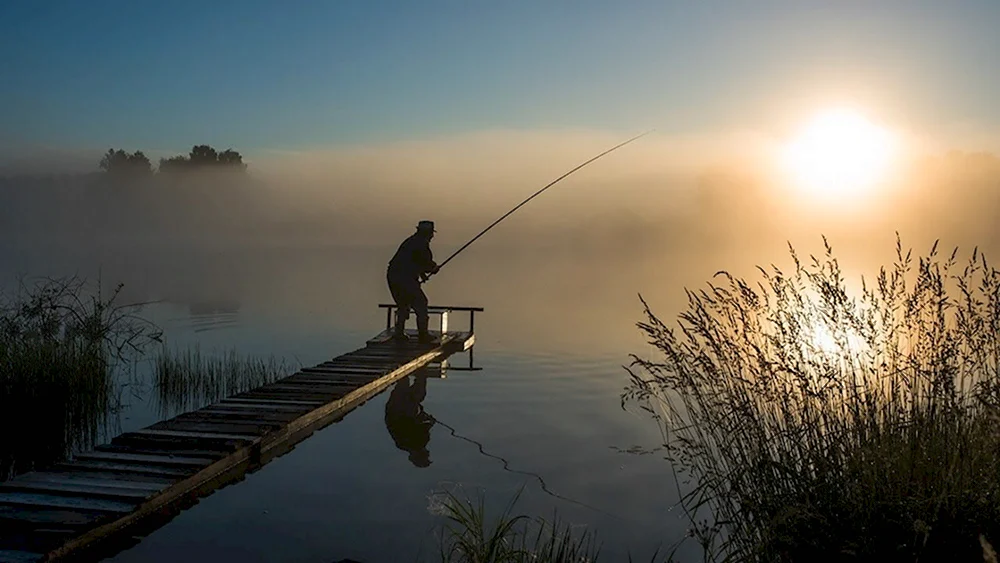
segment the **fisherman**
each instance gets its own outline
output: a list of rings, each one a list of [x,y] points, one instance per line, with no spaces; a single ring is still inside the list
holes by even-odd
[[[411,307],[415,312],[418,331],[418,338],[421,343],[428,343],[433,340],[428,331],[428,300],[421,288],[421,283],[437,272],[438,267],[434,260],[429,244],[435,233],[434,222],[425,220],[419,222],[415,233],[403,241],[389,263],[387,270],[387,280],[390,292],[397,307],[396,321],[393,338],[404,342],[407,338],[404,329]]]

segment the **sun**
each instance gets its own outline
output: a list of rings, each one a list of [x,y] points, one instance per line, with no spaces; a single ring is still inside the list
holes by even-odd
[[[838,197],[862,193],[882,179],[888,170],[893,150],[893,139],[887,130],[874,124],[858,112],[845,109],[836,109],[819,114],[784,148],[784,162],[796,186],[817,195]]]

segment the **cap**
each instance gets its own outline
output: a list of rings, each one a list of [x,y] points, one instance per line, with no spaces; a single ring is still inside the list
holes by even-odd
[[[417,229],[424,230],[429,230],[432,232],[436,232],[433,221],[426,220],[422,220],[417,224]]]

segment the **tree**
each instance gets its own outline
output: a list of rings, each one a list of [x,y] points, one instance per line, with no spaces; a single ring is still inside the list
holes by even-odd
[[[215,149],[208,145],[196,145],[191,150],[189,154],[189,160],[192,166],[200,167],[201,166],[212,166],[218,164],[218,154]]]
[[[240,153],[231,149],[227,149],[218,155],[218,161],[221,166],[226,166],[245,170],[247,166],[242,160]]]
[[[99,169],[110,175],[135,177],[152,175],[152,167],[150,161],[141,150],[130,154],[121,149],[115,150],[110,148],[102,158],[99,164]]]
[[[159,162],[158,173],[174,173],[182,171],[189,167],[189,162],[187,157],[179,155],[169,158],[161,158]]]
[[[240,152],[230,149],[220,152],[208,145],[194,145],[187,156],[180,155],[166,159],[161,158],[159,171],[166,173],[178,172],[183,170],[204,169],[231,170],[245,171],[248,166],[244,163]]]

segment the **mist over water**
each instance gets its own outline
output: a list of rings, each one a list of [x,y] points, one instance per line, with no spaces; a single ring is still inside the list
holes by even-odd
[[[563,504],[573,518],[607,532],[608,542],[669,541],[683,531],[676,516],[662,513],[675,494],[667,462],[651,455],[621,463],[609,446],[657,447],[657,429],[649,419],[621,412],[618,402],[629,354],[649,351],[634,323],[641,320],[640,292],[661,319],[668,320],[686,304],[685,288],[698,289],[722,269],[756,280],[755,265],[789,268],[788,242],[803,256],[822,252],[821,234],[827,235],[851,283],[872,277],[893,258],[897,229],[905,246],[924,251],[939,237],[944,248],[995,250],[1000,168],[994,156],[952,154],[915,163],[904,177],[863,203],[834,205],[777,188],[762,171],[740,165],[682,166],[683,152],[655,154],[649,147],[607,158],[565,180],[504,221],[461,254],[424,287],[432,304],[473,305],[487,309],[477,320],[477,356],[487,367],[481,376],[453,375],[430,386],[428,405],[522,467],[542,472],[551,487],[648,524],[639,528]],[[601,136],[544,151],[540,141],[525,147],[488,137],[464,153],[406,145],[383,151],[357,149],[279,159],[240,179],[223,175],[111,185],[98,176],[0,179],[0,281],[8,287],[20,277],[81,275],[109,289],[122,282],[122,302],[159,302],[171,308],[166,321],[189,314],[192,321],[167,334],[168,343],[199,342],[267,354],[299,353],[303,362],[321,361],[355,348],[384,327],[384,314],[375,305],[389,301],[384,268],[395,249],[421,219],[433,219],[439,231],[431,246],[439,262],[508,209],[603,146]],[[261,499],[283,518],[246,516],[244,525],[284,538],[260,549],[263,553],[301,532],[310,536],[305,552],[330,555],[322,530],[340,527],[335,539],[346,546],[392,505],[406,515],[394,528],[405,536],[392,549],[418,544],[427,520],[425,496],[440,480],[511,491],[522,481],[434,428],[434,471],[424,474],[408,466],[380,426],[384,396],[366,405],[239,486],[216,494],[120,559],[138,561],[169,544],[163,556],[180,557],[215,540],[196,534]],[[299,516],[280,502],[282,487],[295,480],[295,499],[326,491],[327,472],[359,494],[327,493],[349,507],[333,516],[316,506]],[[236,524],[213,531],[226,546],[247,535]],[[534,490],[527,507],[547,514],[556,500]],[[135,413],[129,424],[152,423],[157,415]],[[285,525],[306,517],[314,520],[296,532]],[[357,553],[379,553],[373,542],[360,542]],[[215,323],[197,320],[204,311],[227,319]],[[391,480],[392,498],[379,488]]]

